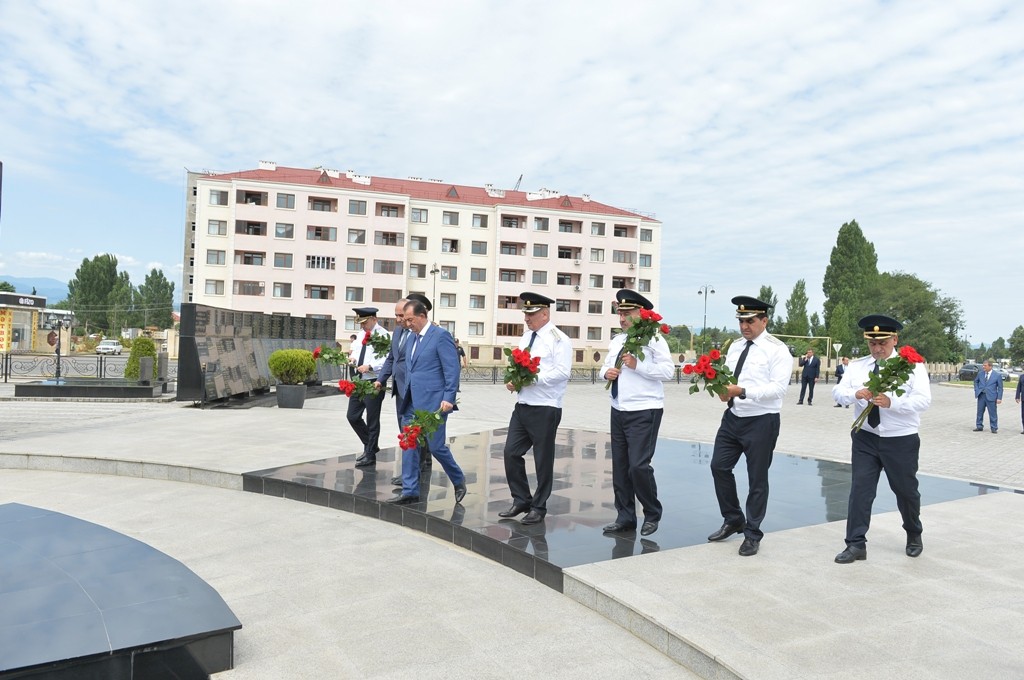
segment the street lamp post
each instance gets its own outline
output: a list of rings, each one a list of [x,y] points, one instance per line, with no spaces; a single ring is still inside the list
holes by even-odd
[[[70,327],[72,320],[71,315],[65,315],[59,319],[55,314],[52,313],[47,316],[47,324],[49,328],[56,330],[57,336],[55,349],[56,357],[55,381],[59,384],[61,379],[61,346],[62,330],[67,331]]]
[[[707,308],[707,299],[710,294],[716,294],[711,284],[705,284],[698,289],[698,295],[704,295],[704,313],[702,330],[701,351],[702,355],[704,353],[706,336]]]
[[[429,273],[432,275],[433,283],[433,289],[431,302],[432,306],[431,313],[431,321],[433,322],[437,304],[436,295],[436,285],[437,275],[440,271],[436,263],[434,263]]]

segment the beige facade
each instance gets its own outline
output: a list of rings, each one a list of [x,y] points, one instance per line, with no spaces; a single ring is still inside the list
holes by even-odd
[[[226,174],[188,174],[183,300],[238,310],[337,319],[339,340],[346,340],[356,328],[353,307],[378,306],[382,319],[391,321],[394,302],[410,292],[421,292],[434,301],[433,319],[458,337],[474,364],[504,363],[500,348],[516,343],[524,330],[516,296],[529,289],[557,300],[552,318],[574,341],[577,363],[593,364],[596,351],[602,355],[618,325],[613,302],[617,288],[638,289],[658,304],[661,224],[654,218],[593,201],[588,196],[574,197],[544,190],[535,193],[456,185],[431,180],[379,178],[319,169],[293,169],[262,162],[257,170]]]

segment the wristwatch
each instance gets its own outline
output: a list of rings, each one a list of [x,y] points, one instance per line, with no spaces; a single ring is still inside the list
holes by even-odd
[[[746,399],[747,395],[746,394],[746,390],[745,388],[741,388],[741,393],[740,391],[739,398],[742,399]]]

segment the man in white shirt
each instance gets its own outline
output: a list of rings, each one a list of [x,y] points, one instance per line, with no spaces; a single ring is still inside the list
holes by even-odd
[[[380,390],[375,393],[362,399],[350,396],[347,413],[347,420],[364,446],[363,453],[357,458],[356,467],[366,467],[376,465],[376,455],[379,450],[380,414],[385,391]],[[373,307],[362,307],[353,309],[362,332],[353,348],[353,380],[363,380],[376,381],[377,372],[383,367],[388,353],[378,356],[369,343],[369,337],[374,334],[388,336],[388,331],[378,323],[377,317],[378,309]]]
[[[537,293],[525,292],[520,295],[526,330],[519,344],[519,349],[529,349],[531,356],[541,359],[536,381],[520,390],[509,425],[504,451],[505,474],[513,500],[510,509],[498,513],[501,518],[513,518],[522,513],[527,513],[520,523],[527,525],[540,523],[546,515],[546,503],[552,491],[556,433],[561,419],[562,402],[571,371],[572,357],[571,340],[550,321],[550,308],[555,301]],[[531,495],[524,457],[532,446],[537,480],[537,489]],[[505,385],[510,392],[516,389],[511,382]]]
[[[920,444],[919,434],[920,414],[930,406],[931,398],[929,378],[923,363],[914,364],[909,380],[901,387],[902,395],[892,393],[874,394],[865,387],[878,362],[895,357],[901,323],[885,315],[868,315],[858,322],[868,342],[870,356],[851,362],[842,381],[833,388],[833,399],[844,405],[855,404],[855,413],[858,417],[870,403],[874,405],[862,427],[852,435],[852,481],[847,520],[846,549],[835,557],[835,563],[846,564],[866,559],[866,534],[870,525],[871,509],[880,475],[883,469],[895,496],[907,535],[906,554],[911,557],[918,557],[923,549],[917,474]]]
[[[662,506],[658,498],[652,462],[664,409],[664,389],[662,381],[671,379],[674,374],[674,364],[667,343],[657,332],[642,350],[643,359],[624,350],[628,330],[639,317],[641,310],[653,310],[653,303],[637,292],[621,288],[616,295],[618,315],[622,332],[612,338],[601,374],[602,378],[613,381],[610,389],[611,403],[610,426],[614,503],[617,514],[615,521],[604,527],[604,533],[632,532],[637,526],[636,501],[643,505],[644,517],[640,535],[646,536],[655,533],[662,516]]]
[[[745,537],[738,551],[741,556],[757,555],[763,534],[759,527],[765,516],[768,498],[768,474],[780,428],[780,412],[792,369],[792,356],[785,344],[767,332],[769,304],[751,297],[737,296],[730,301],[736,306],[742,339],[733,342],[727,353],[726,364],[737,378],[737,384],[730,385],[721,399],[729,404],[717,433],[710,467],[714,479],[716,494],[724,521],[722,527],[708,537],[708,541],[721,541],[736,533],[743,532]],[[733,469],[743,453],[746,457],[749,490],[746,501],[746,517],[740,506]]]

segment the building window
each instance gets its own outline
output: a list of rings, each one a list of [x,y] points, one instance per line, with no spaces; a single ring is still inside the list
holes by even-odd
[[[639,254],[639,266],[642,267],[648,268],[652,267],[652,255],[648,254]]]
[[[334,298],[334,286],[305,285],[305,298],[310,299],[330,300]]]
[[[508,228],[520,228],[520,222],[518,217],[508,216],[504,216],[502,219],[502,226]]]
[[[337,228],[331,227],[307,226],[307,240],[320,241],[330,241],[332,242],[337,240]]]
[[[587,340],[593,340],[598,341],[602,339],[602,329],[599,327],[588,327],[587,332]]]
[[[547,285],[547,271],[537,270],[532,271],[532,280],[533,284],[543,285]]]
[[[485,295],[470,295],[469,301],[470,303],[469,305],[471,309],[485,309]]]
[[[472,226],[475,228],[487,228],[488,222],[488,216],[480,214],[473,214],[473,222]]]
[[[363,287],[346,287],[345,300],[349,302],[361,302],[364,298]]]
[[[213,235],[225,236],[227,233],[227,222],[223,220],[209,220],[208,225],[208,234]]]
[[[237,280],[233,282],[233,294],[241,296],[264,296],[264,283],[261,281],[243,281]]]
[[[480,282],[486,282],[487,279],[486,274],[486,269],[482,268],[471,268],[471,281]]]
[[[485,327],[483,322],[469,322],[469,327],[468,334],[471,336],[483,336]]]
[[[274,252],[274,268],[284,268],[291,269],[293,266],[293,255],[290,253],[278,253]]]
[[[379,260],[374,260],[373,269],[374,273],[403,275],[403,264],[401,261]]]
[[[240,204],[263,206],[268,204],[268,194],[264,192],[242,190],[236,191],[236,202]]]
[[[653,229],[643,229],[643,227],[640,231],[640,241],[645,242],[653,242]]]
[[[427,237],[423,236],[410,236],[410,249],[416,251],[426,251],[427,247]]]
[[[481,241],[471,241],[471,253],[478,255],[487,255],[487,242]]]
[[[523,324],[511,323],[498,323],[496,326],[496,335],[506,337],[510,336],[515,337],[521,336],[523,333]],[[501,352],[500,348],[496,348]]]
[[[426,274],[426,264],[419,264],[409,263],[409,278],[425,278]]]
[[[555,305],[556,311],[561,312],[572,312],[572,307],[570,300],[557,299]]]
[[[591,225],[591,234],[595,236],[605,236],[605,223],[593,222]]]
[[[605,253],[604,249],[591,248],[590,253],[590,262],[605,262]]]
[[[457,226],[459,223],[459,213],[450,211],[443,211],[442,218],[442,225]]]
[[[371,294],[373,302],[384,303],[395,303],[402,298],[402,291],[399,289],[385,289],[373,288]]]
[[[534,222],[534,229],[538,231],[549,231],[549,218],[535,217]]]
[[[604,288],[604,275],[592,274],[589,277],[589,286],[592,288]]]
[[[613,229],[613,235],[616,237],[628,237],[628,227],[621,225],[615,225]]]
[[[366,236],[365,230],[359,229],[349,229],[348,231],[347,240],[349,244],[365,244]]]
[[[534,244],[533,251],[533,256],[540,258],[547,258],[548,256],[549,248],[548,244]]]
[[[426,223],[428,220],[428,210],[420,208],[413,208],[411,211],[411,221],[414,223]]]
[[[400,207],[391,205],[380,205],[379,208],[380,212],[380,216],[387,217],[400,217]]]
[[[295,208],[295,194],[277,193],[276,198],[277,208],[291,209]],[[290,297],[290,292],[289,295],[284,297]],[[279,296],[275,295],[275,297],[283,297]]]
[[[440,277],[445,280],[449,280],[453,281],[458,279],[457,267],[453,266],[441,266]]]
[[[404,247],[404,234],[393,232],[382,232],[378,231],[375,232],[374,243],[377,245]]]
[[[265,222],[236,221],[235,233],[242,235],[265,236],[267,233],[267,226]]]
[[[210,190],[209,199],[210,205],[219,205],[226,206],[228,201],[228,193],[226,190],[222,191],[218,190]]]
[[[570,326],[556,325],[557,328],[565,333],[569,338],[576,339],[580,338],[579,327],[577,326]]]
[[[336,212],[336,199],[330,199],[310,197],[308,204],[309,209],[314,211],[329,212]]]
[[[519,282],[519,272],[516,270],[501,269],[499,272],[499,281],[506,282]]]
[[[352,273],[361,273],[365,271],[365,266],[363,258],[347,258],[346,267],[346,271]]]
[[[235,251],[234,258],[234,263],[243,265],[262,266],[265,261],[265,252]]]
[[[441,293],[439,300],[439,306],[445,308],[452,308],[456,307],[456,303],[457,295],[453,293]]]
[[[335,270],[335,257],[331,256],[324,256],[306,255],[306,269],[312,269]]]
[[[638,282],[638,292],[651,292],[651,280],[647,279],[640,279]]]
[[[225,291],[225,284],[223,280],[210,280],[208,278],[205,282],[205,293],[208,295],[224,295]]]
[[[364,200],[353,200],[349,200],[348,214],[353,215],[367,215],[367,202]]]
[[[446,252],[455,253],[459,252],[459,243],[457,239],[442,239],[442,252]]]
[[[286,239],[294,239],[294,225],[287,223],[276,223],[275,228],[275,238]]]
[[[560,259],[574,259],[573,254],[573,249],[569,247],[563,247],[559,246],[557,252],[557,257]]]
[[[581,222],[563,221],[559,221],[559,232],[564,233],[581,233]]]
[[[453,335],[455,334],[455,329],[456,325],[454,321],[446,320],[442,320],[438,322],[439,326]]]
[[[207,250],[207,257],[206,264],[211,265],[226,265],[226,251],[222,250]]]
[[[595,314],[603,314],[603,301],[596,301],[592,300],[588,302],[588,313]]]
[[[631,251],[627,251],[613,250],[613,262],[618,263],[634,263],[636,254]]]
[[[621,289],[627,287],[627,282],[626,277],[614,276],[612,279],[612,289]]]
[[[572,275],[567,273],[556,273],[556,281],[557,285],[573,285]]]
[[[292,283],[287,283],[275,282],[273,285],[273,297],[278,298],[292,298]]]
[[[500,253],[503,255],[519,255],[519,244],[506,242],[500,242]]]

